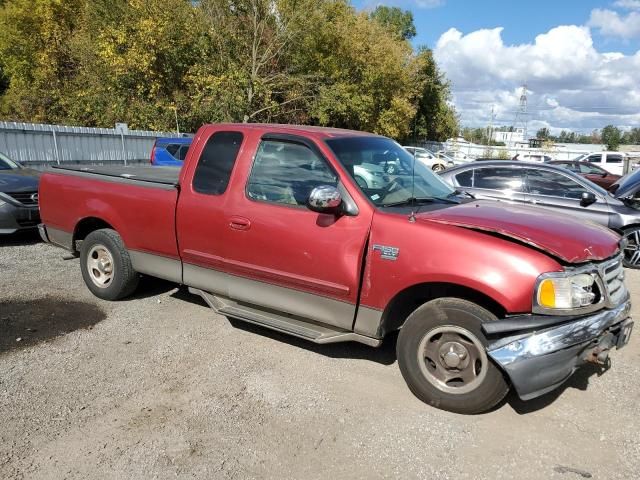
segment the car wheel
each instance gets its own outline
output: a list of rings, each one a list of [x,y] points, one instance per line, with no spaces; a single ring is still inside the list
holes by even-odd
[[[426,403],[441,409],[459,413],[471,414],[486,411],[501,401],[509,390],[509,386],[499,368],[491,361],[486,352],[487,341],[481,330],[482,323],[497,320],[492,313],[469,301],[453,298],[441,298],[425,303],[412,313],[401,328],[397,344],[397,356],[400,369],[407,384],[414,395]]]
[[[355,178],[356,183],[362,188],[367,189],[365,188],[369,188],[367,183],[365,179],[360,176],[356,175]]]
[[[107,300],[116,300],[124,298],[133,293],[138,285],[139,277],[137,273],[133,268],[129,254],[120,236],[114,229],[101,229],[90,233],[82,243],[80,251],[80,264],[84,282],[92,293],[99,298]]]
[[[437,173],[445,170],[446,167],[443,165],[439,163],[437,163],[432,166],[432,171]]]
[[[636,269],[640,268],[640,227],[632,227],[623,231],[623,237],[626,241],[626,245],[623,250],[623,265],[628,268],[632,268]]]

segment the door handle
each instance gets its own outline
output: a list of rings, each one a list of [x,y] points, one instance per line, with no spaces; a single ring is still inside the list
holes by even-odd
[[[247,230],[250,228],[251,224],[250,220],[248,218],[237,216],[233,216],[230,218],[230,222],[229,224],[232,229],[241,230]]]

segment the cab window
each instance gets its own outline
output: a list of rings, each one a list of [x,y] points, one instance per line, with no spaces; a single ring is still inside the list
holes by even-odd
[[[193,187],[196,192],[211,195],[220,195],[225,192],[243,139],[243,134],[239,132],[216,132],[208,140],[202,153],[195,171],[193,182]]]
[[[258,148],[249,178],[246,191],[249,198],[255,200],[294,206],[304,206],[307,201],[312,190],[321,185],[337,186],[338,180],[336,175],[322,158],[305,145],[279,140],[263,140]]]

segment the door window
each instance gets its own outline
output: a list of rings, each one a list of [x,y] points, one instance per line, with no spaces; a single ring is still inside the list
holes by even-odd
[[[579,164],[579,173],[586,174],[602,175],[602,174],[606,172],[602,169],[598,167],[583,163]]]
[[[578,172],[582,169],[579,166],[573,163],[568,162],[566,163],[555,163],[554,165],[561,167],[574,172]]]
[[[569,177],[556,172],[545,170],[541,170],[527,169],[526,173],[528,190],[530,194],[576,199],[580,199],[583,192],[590,191],[585,187]]]
[[[494,168],[480,168],[475,170],[473,178],[473,187],[477,188],[518,192],[523,192],[523,182],[522,169],[503,167],[496,167]]]
[[[459,186],[468,187],[473,187],[473,170],[467,170],[456,175],[455,177],[457,182]]]
[[[177,158],[177,152],[180,146],[181,145],[175,144],[167,144],[165,148],[169,154],[175,158]]]
[[[305,205],[312,190],[321,185],[328,185],[337,186],[338,178],[325,161],[305,145],[277,140],[266,140],[261,142],[256,155],[247,186],[247,193],[248,197],[255,200],[295,206]]]
[[[594,154],[596,155],[592,155],[588,156],[586,160],[589,162],[596,163],[600,163],[602,160],[602,155],[600,154]]]
[[[215,132],[208,140],[200,158],[194,174],[193,187],[196,192],[211,195],[220,195],[225,192],[243,139],[242,133],[238,132]]]
[[[189,145],[181,145],[177,153],[177,159],[183,161],[185,160],[189,147]]]

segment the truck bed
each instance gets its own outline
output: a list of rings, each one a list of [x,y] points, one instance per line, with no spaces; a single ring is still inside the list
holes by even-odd
[[[136,181],[154,184],[160,184],[164,186],[176,186],[179,180],[180,168],[175,167],[134,166],[63,166],[61,165],[52,167],[56,173],[62,173],[83,176],[109,177],[110,181],[116,181],[121,178],[124,182]]]

